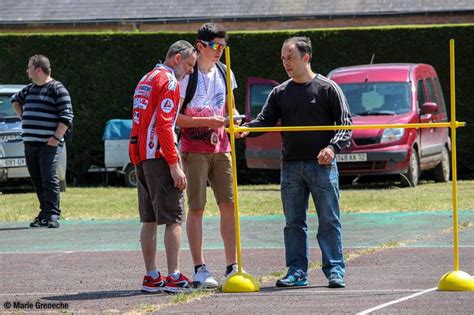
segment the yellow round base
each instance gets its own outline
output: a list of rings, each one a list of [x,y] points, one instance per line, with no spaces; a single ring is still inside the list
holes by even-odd
[[[239,273],[236,273],[226,279],[222,286],[222,291],[226,293],[235,293],[252,292],[256,292],[260,290],[259,285],[255,278],[251,275],[243,272]]]
[[[461,271],[453,271],[447,273],[443,275],[439,282],[438,287],[438,291],[474,291],[474,278],[465,272]]]

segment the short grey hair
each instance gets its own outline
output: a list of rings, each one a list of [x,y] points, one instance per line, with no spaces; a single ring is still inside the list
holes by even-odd
[[[35,69],[40,68],[46,75],[50,75],[51,71],[50,61],[49,60],[46,56],[42,55],[34,55],[29,58],[29,62],[34,68]]]
[[[173,57],[178,53],[185,59],[187,58],[196,52],[196,51],[193,45],[188,42],[184,40],[179,40],[171,45],[166,55],[166,59],[168,59]]]

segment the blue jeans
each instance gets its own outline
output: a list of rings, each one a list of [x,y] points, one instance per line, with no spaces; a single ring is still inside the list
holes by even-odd
[[[345,267],[342,246],[342,229],[340,221],[338,172],[335,160],[331,165],[322,166],[315,161],[282,162],[281,179],[281,195],[286,222],[284,233],[286,263],[289,274],[300,270],[306,273],[308,269],[309,257],[309,243],[307,235],[307,214],[309,195],[311,193],[318,217],[319,223],[317,238],[322,254],[322,270],[326,277],[331,273],[336,273],[343,277],[345,273]]]
[[[54,215],[59,217],[61,211],[60,208],[60,185],[57,171],[58,167],[58,156],[62,149],[62,146],[50,146],[44,143],[33,144],[25,143],[25,155],[27,167],[34,185],[41,209],[38,215],[38,219],[49,219]]]

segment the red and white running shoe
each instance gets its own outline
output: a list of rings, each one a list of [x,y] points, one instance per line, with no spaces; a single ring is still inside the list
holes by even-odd
[[[181,273],[178,279],[174,279],[171,275],[166,278],[166,285],[163,290],[169,293],[191,292],[191,287],[189,279],[186,277]]]
[[[150,293],[162,292],[166,285],[166,279],[160,274],[158,278],[153,278],[150,276],[145,275],[143,281],[141,292]]]

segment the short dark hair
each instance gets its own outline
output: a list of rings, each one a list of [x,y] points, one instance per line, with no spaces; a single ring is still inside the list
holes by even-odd
[[[210,41],[211,41],[216,38],[223,38],[227,41],[228,38],[226,29],[221,25],[216,23],[210,22],[204,24],[198,29],[197,36],[197,40]]]
[[[166,59],[170,58],[174,56],[179,53],[180,55],[181,53],[182,58],[185,59],[192,55],[192,54],[196,52],[196,51],[193,45],[188,42],[184,40],[179,40],[171,45],[166,55]]]
[[[300,53],[300,54],[302,58],[305,54],[309,54],[309,59],[311,62],[312,56],[312,46],[310,38],[306,37],[292,37],[290,38],[285,40],[283,44],[283,46],[290,44],[294,44]]]
[[[50,75],[51,71],[50,61],[49,60],[46,56],[42,55],[35,55],[29,58],[29,62],[35,69],[40,68],[46,75]]]

